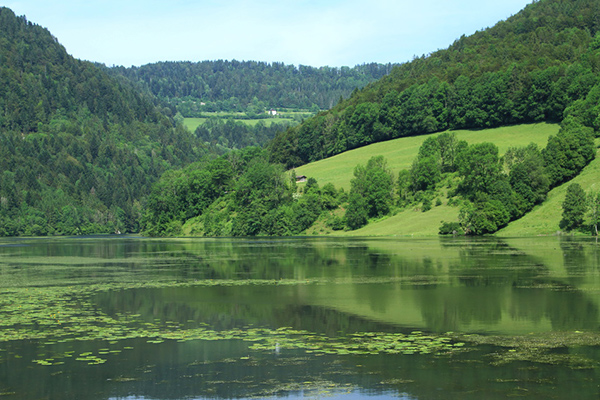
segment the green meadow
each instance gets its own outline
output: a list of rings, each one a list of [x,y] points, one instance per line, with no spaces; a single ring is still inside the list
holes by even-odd
[[[295,174],[315,178],[321,186],[331,182],[338,188],[349,191],[354,169],[357,164],[365,164],[373,156],[383,155],[388,161],[388,165],[395,176],[400,170],[410,168],[421,144],[428,136],[420,136],[399,139],[367,146],[297,168]],[[370,222],[364,227],[358,230],[333,232],[318,224],[309,230],[308,234],[331,234],[343,236],[405,236],[424,237],[437,235],[442,221],[458,221],[459,207],[447,205],[448,199],[444,197],[439,197],[441,204],[426,212],[421,212],[420,205],[407,208],[398,212],[394,215]],[[522,218],[512,222],[505,228],[499,231],[497,235],[507,237],[550,235],[556,234],[560,230],[559,225],[561,218],[563,201],[569,184],[577,182],[587,191],[600,188],[600,159],[596,158],[573,180],[554,189],[548,195],[547,200]],[[459,139],[465,140],[469,143],[494,142],[498,147],[502,155],[508,148],[523,146],[533,142],[544,148],[549,136],[558,133],[559,125],[542,123],[498,128],[478,131],[454,131]]]
[[[290,121],[290,119],[282,118],[276,118],[254,119],[248,119],[234,118],[236,117],[228,113],[229,117],[221,117],[222,119],[233,118],[237,122],[241,122],[247,125],[254,126],[261,122],[266,126],[270,126],[274,124],[279,124]],[[202,125],[209,117],[205,118],[184,118],[184,125],[190,132],[194,132],[198,126]]]
[[[250,126],[254,126],[261,121],[267,126],[271,126],[273,124],[279,124],[302,120],[312,116],[315,114],[307,110],[287,110],[278,110],[277,115],[266,118],[259,118],[251,119],[247,117],[246,113],[240,112],[211,112],[203,113],[204,117],[200,118],[184,118],[184,124],[191,132],[195,131],[197,127],[204,123],[208,118],[231,119],[237,122],[241,122]]]
[[[564,200],[568,186],[573,183],[578,183],[586,192],[600,189],[600,154],[597,153],[595,159],[577,176],[570,181],[550,191],[545,202],[537,206],[530,212],[520,219],[512,222],[505,228],[497,232],[497,235],[508,237],[513,236],[548,235],[557,234],[560,230],[559,223],[562,217],[562,204]]]
[[[343,188],[348,192],[355,166],[359,164],[365,165],[371,157],[382,155],[387,159],[389,167],[395,176],[403,169],[409,169],[418,154],[418,150],[422,143],[429,135],[408,137],[377,143],[346,152],[335,156],[299,167],[294,170],[296,174],[315,178],[321,186],[327,183],[332,183],[338,188]],[[453,131],[459,140],[465,140],[470,144],[485,142],[491,142],[498,146],[500,153],[504,154],[508,148],[525,146],[533,142],[542,148],[546,145],[548,137],[558,133],[560,127],[555,124],[539,123],[513,126],[482,130],[461,130]],[[433,136],[441,134],[437,133]]]

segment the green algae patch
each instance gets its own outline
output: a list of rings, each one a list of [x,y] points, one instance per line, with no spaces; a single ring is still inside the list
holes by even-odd
[[[600,346],[600,332],[586,331],[573,331],[569,332],[550,332],[542,334],[513,336],[479,335],[464,335],[454,336],[455,341],[461,339],[467,341],[472,345],[491,345],[496,347],[497,351],[492,352],[489,356],[491,365],[502,365],[514,362],[523,361],[540,364],[561,365],[574,369],[593,369],[598,367],[599,363],[574,350]]]
[[[408,335],[400,333],[378,333],[374,332],[356,333],[346,336],[332,338],[303,331],[297,331],[290,329],[280,330],[272,332],[264,332],[257,334],[259,342],[253,344],[249,347],[254,350],[279,351],[286,349],[303,349],[310,353],[344,355],[387,354],[427,354],[434,353],[438,354],[456,351],[460,347],[449,338],[415,333]]]
[[[364,355],[387,354],[402,356],[427,355],[444,355],[467,351],[481,345],[493,345],[496,349],[489,356],[490,364],[497,365],[518,361],[551,364],[563,364],[575,368],[597,368],[596,363],[578,354],[564,354],[556,351],[560,349],[587,346],[600,346],[600,334],[592,332],[569,332],[514,336],[447,334],[434,334],[415,331],[407,333],[373,332],[359,332],[333,337],[308,331],[284,327],[273,329],[248,326],[241,328],[217,330],[202,322],[192,321],[182,322],[154,320],[150,322],[145,320],[138,313],[118,313],[112,316],[105,313],[93,302],[93,296],[98,293],[141,288],[170,288],[204,286],[280,285],[320,285],[324,280],[206,280],[190,282],[109,283],[84,286],[43,286],[19,288],[8,288],[0,292],[0,342],[27,340],[37,340],[49,346],[76,341],[101,341],[113,344],[132,339],[144,339],[148,344],[159,345],[167,341],[185,342],[195,340],[213,341],[222,340],[238,340],[247,342],[250,350],[277,353],[287,350],[301,350],[312,355]],[[92,365],[107,363],[107,356],[122,351],[103,348],[96,354],[81,354],[74,360]],[[64,362],[59,358],[40,358],[32,361],[41,366],[52,366]]]
[[[152,282],[147,284],[121,285],[115,283],[84,286],[11,288],[0,293],[0,342],[27,340],[37,340],[49,346],[59,343],[78,341],[100,341],[115,343],[125,340],[144,338],[148,344],[159,344],[169,341],[185,342],[192,340],[240,340],[250,343],[249,348],[256,351],[269,351],[278,352],[288,349],[303,350],[308,353],[346,355],[371,354],[396,354],[401,355],[450,353],[461,349],[464,343],[454,341],[449,337],[413,332],[409,334],[377,332],[360,332],[338,337],[331,337],[303,330],[281,327],[276,329],[248,327],[234,329],[216,330],[205,324],[178,323],[173,321],[144,321],[139,314],[121,313],[111,316],[103,312],[92,302],[95,293],[136,288],[155,288],[193,286],[236,285],[280,285],[319,284],[308,280],[222,281],[207,280],[184,284],[177,282]],[[92,365],[102,364],[108,360],[101,357],[121,351],[102,348],[97,354],[87,353],[80,354],[75,360]],[[56,360],[39,358],[33,361],[40,366],[58,365]]]

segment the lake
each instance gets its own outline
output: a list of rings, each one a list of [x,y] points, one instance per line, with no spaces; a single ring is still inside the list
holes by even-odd
[[[342,238],[152,239],[137,237],[110,236],[77,238],[0,239],[0,399],[176,399],[317,398],[340,399],[503,399],[510,396],[537,399],[599,399],[600,391],[600,244],[593,238],[553,237],[525,238]]]

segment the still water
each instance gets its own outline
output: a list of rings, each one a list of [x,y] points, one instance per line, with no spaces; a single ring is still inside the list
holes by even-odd
[[[212,239],[152,239],[132,237],[93,237],[49,239],[0,239],[0,399],[224,399],[298,397],[337,399],[497,399],[509,397],[598,399],[600,395],[600,246],[594,239],[554,237],[518,239],[479,238],[383,239],[360,238]]]

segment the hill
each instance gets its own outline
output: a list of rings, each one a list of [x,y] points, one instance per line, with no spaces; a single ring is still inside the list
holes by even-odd
[[[74,59],[47,30],[3,7],[0,14],[0,236],[107,233],[139,231],[144,202],[151,186],[164,171],[198,160],[206,151],[199,141],[163,113],[164,109],[155,98],[142,94],[127,80],[111,76],[94,64]]]
[[[354,168],[358,164],[366,164],[371,157],[384,156],[388,161],[388,168],[396,177],[400,170],[409,170],[418,155],[419,149],[424,141],[440,134],[430,134],[414,137],[402,138],[382,143],[377,143],[347,152],[330,158],[305,165],[295,170],[296,174],[314,177],[322,185],[330,183],[349,191]],[[439,195],[442,204],[422,213],[420,203],[400,210],[394,214],[371,222],[358,230],[334,232],[321,224],[317,224],[306,232],[310,234],[333,234],[343,236],[438,236],[441,221],[457,221],[460,207],[456,205],[448,205],[447,192]],[[524,147],[532,143],[544,148],[550,136],[558,133],[560,127],[554,124],[536,124],[512,126],[478,131],[455,131],[457,138],[472,144],[488,141],[497,145],[502,156],[510,148]],[[560,220],[560,214],[556,221]]]
[[[596,35],[600,26],[595,17],[600,11],[600,4],[593,0],[543,0],[534,2],[512,17],[490,28],[457,40],[446,49],[437,51],[394,68],[389,75],[353,94],[349,99],[293,128],[279,135],[270,145],[271,161],[284,163],[289,169],[372,143],[408,136],[458,129],[478,129],[544,121],[554,123],[561,122],[576,101],[584,101],[597,87],[599,81],[598,70],[600,63],[600,38]],[[591,119],[582,122],[595,129],[598,122]]]
[[[235,112],[246,112],[252,115],[263,114],[266,109],[294,108],[319,110],[332,108],[342,97],[346,98],[355,90],[381,78],[390,71],[393,65],[372,63],[348,67],[319,67],[286,65],[282,63],[270,63],[253,61],[221,60],[195,62],[160,62],[132,68],[117,67],[111,68],[111,72],[127,77],[152,94],[171,103],[185,117],[201,117],[204,113],[220,111]]]
[[[185,211],[190,199],[185,189],[166,215],[159,207],[152,207],[154,232],[186,232],[203,235],[282,235],[349,230],[359,234],[373,232],[401,232],[394,225],[404,225],[409,233],[433,234],[437,230],[442,233],[491,234],[519,219],[546,200],[549,191],[576,177],[595,157],[594,137],[600,130],[600,25],[593,16],[600,12],[600,4],[591,0],[542,0],[531,4],[514,16],[472,36],[460,38],[451,46],[394,68],[390,74],[354,93],[350,98],[275,137],[268,147],[270,163],[281,164],[311,178],[298,193],[294,184],[286,184],[282,172],[255,159],[228,184],[225,196],[209,190],[202,193],[214,202],[191,215]],[[554,124],[541,140],[525,128],[514,142],[492,140],[506,127],[534,123]],[[193,174],[212,172],[187,170],[179,176],[166,177],[156,190],[156,203],[163,206],[163,194],[185,182],[193,188]],[[456,132],[467,129],[477,140],[465,141]],[[396,138],[409,138],[395,152]],[[238,155],[225,162],[237,164]]]

